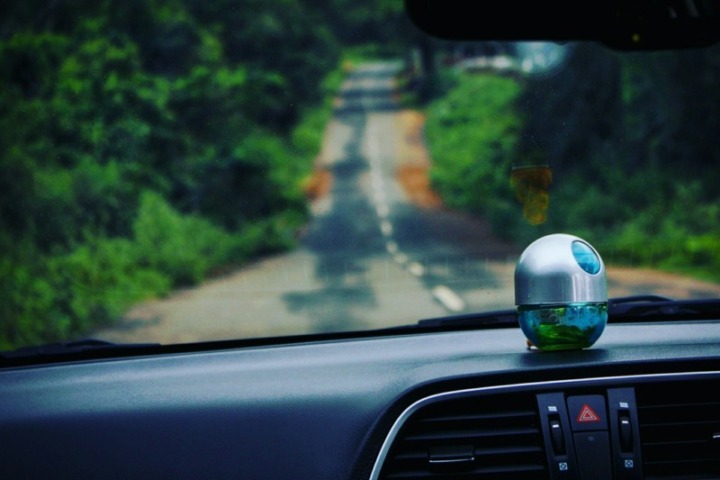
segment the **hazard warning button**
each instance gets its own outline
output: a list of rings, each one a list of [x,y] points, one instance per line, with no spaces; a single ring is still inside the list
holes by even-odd
[[[607,430],[608,428],[605,398],[601,395],[583,395],[579,396],[571,396],[567,398],[568,411],[570,418],[573,431]]]

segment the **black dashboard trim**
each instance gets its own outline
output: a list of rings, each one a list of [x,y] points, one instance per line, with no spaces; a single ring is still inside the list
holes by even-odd
[[[599,387],[633,385],[659,380],[667,380],[674,381],[703,379],[707,377],[720,377],[720,370],[710,371],[688,371],[680,373],[659,373],[615,376],[549,381],[544,381],[490,386],[457,390],[434,394],[423,398],[414,402],[399,415],[393,424],[383,442],[370,474],[369,480],[379,480],[382,469],[392,445],[401,429],[408,419],[418,410],[433,403],[476,395],[523,392],[531,391],[537,393],[553,390],[572,388],[595,388]]]
[[[490,387],[497,389],[520,384],[565,384],[576,379],[638,378],[653,374],[720,371],[720,322],[694,321],[609,325],[592,350],[549,352],[527,351],[523,334],[517,329],[387,335],[364,338],[138,356],[0,368],[0,440],[5,446],[0,453],[0,463],[7,478],[96,478],[100,470],[105,478],[210,478],[368,480],[389,431],[405,409],[427,397],[449,392]]]

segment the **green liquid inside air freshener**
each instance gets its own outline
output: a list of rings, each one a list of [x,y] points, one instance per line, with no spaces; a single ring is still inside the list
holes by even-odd
[[[533,345],[542,350],[557,350],[580,349],[589,347],[595,343],[602,333],[607,323],[607,303],[575,303],[564,305],[535,305],[518,307],[518,315],[520,326],[523,332]]]

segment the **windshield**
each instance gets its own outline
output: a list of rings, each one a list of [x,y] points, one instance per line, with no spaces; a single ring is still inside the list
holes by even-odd
[[[513,274],[520,253],[535,239],[555,232],[576,235],[595,247],[607,267],[609,296],[658,295],[675,299],[720,297],[720,88],[720,47],[681,51],[619,53],[591,43],[449,42],[427,37],[408,23],[399,1],[348,2],[174,0],[169,2],[13,2],[3,7],[0,35],[0,350],[89,337],[117,342],[177,343],[364,330],[415,323],[423,318],[515,308]]]

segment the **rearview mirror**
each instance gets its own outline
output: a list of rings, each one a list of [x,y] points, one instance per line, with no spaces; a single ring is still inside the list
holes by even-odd
[[[623,50],[650,50],[709,46],[720,40],[720,0],[504,0],[496,2],[457,0],[405,0],[406,13],[417,27],[435,37],[452,40],[525,40],[562,42],[580,40],[600,42],[612,48]]]

